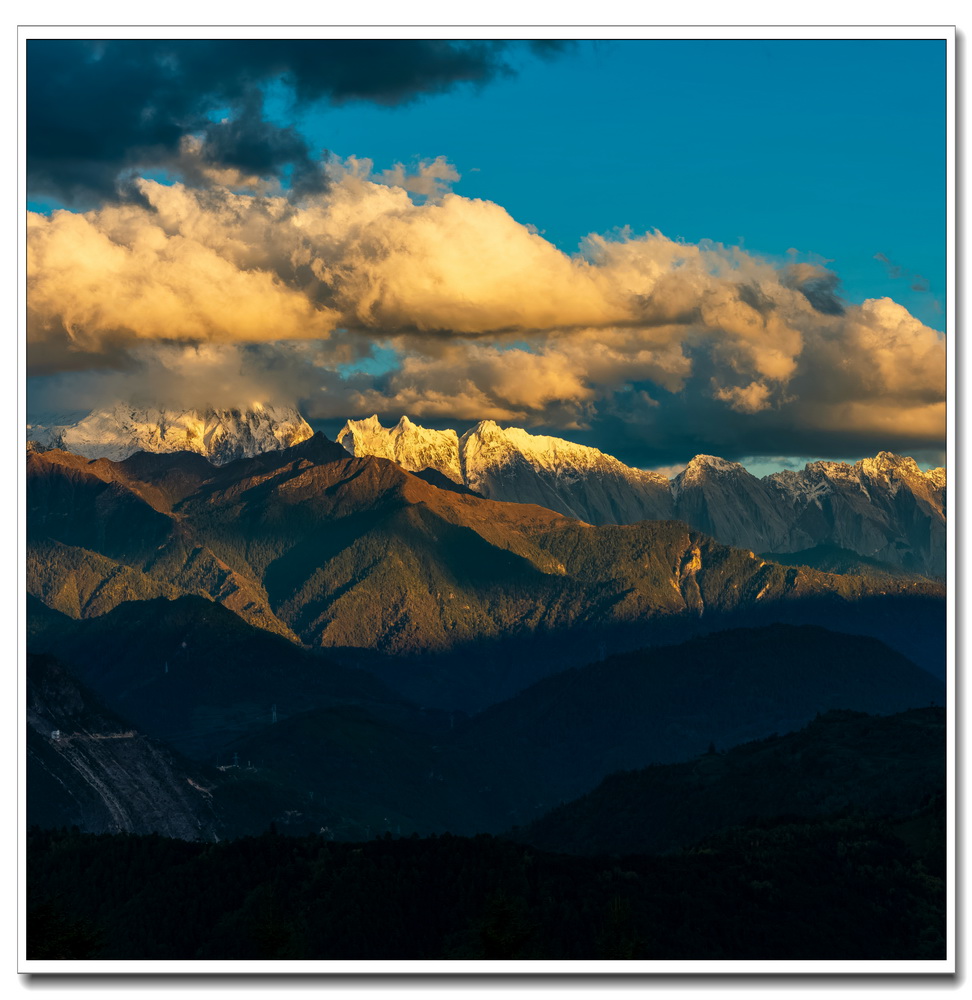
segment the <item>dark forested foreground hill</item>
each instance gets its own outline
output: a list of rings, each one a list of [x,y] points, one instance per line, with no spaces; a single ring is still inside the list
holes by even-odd
[[[386,839],[357,844],[328,843],[321,837],[290,838],[274,834],[210,846],[160,838],[31,831],[28,840],[28,959],[534,959],[795,960],[940,959],[945,957],[944,806],[940,799],[907,817],[887,821],[853,816],[751,823],[723,830],[690,849],[671,856],[579,857],[548,854],[487,836]]]
[[[421,705],[478,710],[561,668],[594,660],[603,646],[609,653],[739,625],[818,624],[847,632],[877,636],[921,665],[941,674],[944,648],[944,587],[915,577],[831,575],[804,566],[789,567],[723,545],[675,520],[595,527],[532,505],[497,502],[438,488],[384,459],[355,457],[318,435],[292,448],[214,467],[195,455],[137,455],[121,463],[87,460],[58,450],[28,454],[28,590],[47,605],[75,618],[99,617],[125,601],[200,595],[222,604],[251,624],[306,646],[370,655],[384,680]]]
[[[514,836],[579,840],[562,846],[596,856],[552,854],[493,836],[391,837],[344,843],[330,838],[358,836],[419,815],[425,823],[478,822],[478,809],[496,810],[504,795],[526,812],[544,790],[532,781],[567,780],[575,757],[551,771],[541,728],[535,747],[476,756],[476,720],[432,737],[345,705],[298,714],[248,738],[247,750],[273,756],[266,767],[217,770],[156,752],[147,770],[138,754],[115,752],[125,740],[102,739],[81,761],[101,786],[103,804],[124,802],[132,784],[151,794],[163,787],[167,824],[177,820],[179,792],[194,799],[200,837],[273,820],[267,834],[210,844],[152,836],[31,830],[28,839],[27,956],[32,959],[704,959],[934,959],[944,957],[945,911],[944,712],[932,707],[884,717],[842,712],[824,715],[799,733],[607,780],[597,791]],[[48,662],[32,679],[33,708],[110,735],[124,724],[92,705]],[[277,834],[330,816],[346,824],[303,838]],[[77,733],[42,749],[69,770]],[[484,773],[465,770],[473,758],[494,771],[495,798],[476,785]],[[608,732],[593,725],[577,745],[604,743]],[[524,767],[532,752],[541,764]]]
[[[934,795],[944,794],[946,783],[945,710],[941,707],[917,709],[887,717],[838,710],[821,716],[798,732],[774,736],[717,753],[715,748],[691,761],[617,773],[604,780],[592,793],[559,807],[516,833],[516,838],[541,849],[578,854],[629,854],[671,851],[731,824],[784,815],[810,817],[848,811],[867,811],[882,815],[904,816]]]

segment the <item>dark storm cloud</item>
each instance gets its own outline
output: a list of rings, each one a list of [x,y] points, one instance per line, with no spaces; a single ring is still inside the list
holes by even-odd
[[[70,203],[117,194],[118,177],[127,167],[166,166],[177,160],[183,135],[201,133],[206,157],[243,172],[275,177],[289,165],[300,183],[313,188],[317,155],[294,130],[273,125],[264,118],[260,89],[271,80],[284,79],[299,103],[365,101],[391,106],[464,83],[481,83],[514,72],[511,60],[514,42],[374,39],[366,40],[94,40],[34,39],[27,42],[27,142],[29,191],[33,196],[55,196]],[[564,43],[532,42],[529,49],[545,58],[559,53]],[[229,110],[227,122],[212,122],[212,112]]]
[[[681,393],[668,393],[653,384],[635,385],[602,405],[586,431],[567,436],[610,453],[630,466],[652,468],[682,464],[696,454],[714,454],[734,462],[754,456],[801,455],[823,455],[836,460],[861,457],[884,449],[936,462],[944,444],[940,430],[891,420],[881,427],[854,426],[852,419],[822,427],[813,417],[814,407],[820,404],[812,397],[794,399],[788,407],[741,415],[727,410],[718,400],[705,392],[701,379],[693,379]],[[555,428],[546,433],[565,435]]]
[[[320,162],[312,157],[306,142],[293,127],[275,125],[263,116],[263,94],[254,88],[241,99],[235,115],[205,128],[199,148],[198,167],[205,168],[231,167],[242,174],[264,178],[281,176],[286,168],[290,167],[292,187],[296,194],[305,194],[324,190],[326,183]],[[188,180],[200,183],[205,177],[190,172]],[[179,162],[185,165],[185,158]]]

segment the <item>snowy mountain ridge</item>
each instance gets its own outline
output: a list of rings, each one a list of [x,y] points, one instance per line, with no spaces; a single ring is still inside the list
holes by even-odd
[[[708,455],[697,455],[671,480],[656,472],[632,468],[597,449],[483,420],[459,437],[454,431],[428,431],[404,417],[395,428],[384,429],[375,415],[365,420],[349,420],[337,438],[353,454],[392,458],[410,472],[432,468],[490,499],[540,505],[593,524],[625,524],[647,519],[677,518],[725,543],[763,553],[791,553],[831,544],[913,572],[943,575],[945,570],[946,470],[921,471],[914,459],[883,452],[852,464],[827,461],[809,462],[803,470],[785,470],[758,479],[739,463]]]
[[[634,469],[596,449],[553,437],[534,435],[520,428],[502,428],[492,420],[483,420],[459,437],[455,431],[436,431],[420,427],[404,416],[394,428],[385,429],[375,415],[363,420],[348,420],[336,439],[352,454],[391,458],[408,471],[418,472],[431,468],[490,499],[536,504],[593,524],[615,524],[672,517],[668,478],[654,472]]]
[[[88,458],[104,457],[114,461],[121,461],[140,451],[155,452],[194,452],[219,465],[241,458],[292,446],[310,438],[314,432],[295,407],[256,402],[244,409],[174,409],[135,406],[124,401],[95,410],[80,418],[67,421],[57,417],[47,417],[28,425],[28,438],[43,447],[64,449]]]
[[[946,566],[946,470],[921,471],[914,459],[885,452],[856,462],[810,461],[802,471],[786,470],[758,479],[740,464],[709,455],[697,455],[671,480],[658,473],[634,468],[594,448],[483,420],[460,436],[453,430],[427,430],[403,416],[394,427],[384,428],[376,415],[364,420],[348,420],[336,439],[350,455],[388,458],[412,473],[431,469],[453,482],[493,500],[539,505],[592,525],[629,524],[645,520],[678,519],[728,545],[763,553],[796,553],[822,546],[834,546],[910,572],[944,577]],[[28,436],[38,448],[61,448],[89,458],[105,457],[119,462],[137,452],[195,452],[218,464],[298,444],[314,434],[295,407],[258,403],[239,409],[167,409],[118,404],[85,415],[43,419],[28,426]]]
[[[351,455],[380,457],[390,459],[409,471],[421,471],[428,468],[435,469],[458,484],[464,484],[460,466],[458,434],[453,430],[439,431],[422,428],[403,415],[395,427],[385,429],[376,415],[363,420],[348,420],[336,439]]]
[[[535,466],[574,483],[584,471],[600,474],[613,473],[646,483],[661,484],[667,481],[663,475],[655,472],[628,467],[617,459],[592,447],[577,444],[560,438],[532,434],[521,428],[500,428],[493,420],[484,420],[465,433],[459,441],[461,465],[477,475],[489,463],[503,461],[506,456],[515,453],[521,455]]]

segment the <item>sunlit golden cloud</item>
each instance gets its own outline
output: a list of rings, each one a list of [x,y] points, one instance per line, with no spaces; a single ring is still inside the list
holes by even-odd
[[[612,411],[629,425],[666,421],[658,393],[697,399],[700,413],[721,413],[726,421],[760,420],[760,426],[879,434],[897,414],[924,440],[944,434],[945,339],[887,298],[846,305],[836,297],[837,275],[816,263],[772,262],[736,248],[671,240],[658,233],[590,235],[570,257],[494,203],[460,197],[447,189],[459,174],[442,157],[407,172],[401,164],[377,177],[367,160],[334,165],[328,190],[295,203],[279,195],[241,193],[216,185],[203,190],[139,180],[142,201],[81,213],[30,214],[28,229],[28,361],[35,372],[130,364],[136,350],[143,370],[154,344],[225,345],[219,361],[230,374],[239,362],[232,345],[314,342],[313,364],[290,351],[283,366],[314,417],[399,412],[429,419],[493,419],[537,425],[579,428]],[[397,362],[378,374],[342,377],[338,366],[366,353],[377,340],[393,346]]]

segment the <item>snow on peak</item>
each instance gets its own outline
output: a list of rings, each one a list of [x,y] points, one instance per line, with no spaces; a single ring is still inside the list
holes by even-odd
[[[855,463],[810,461],[803,470],[786,470],[758,479],[739,463],[711,455],[696,455],[672,481],[659,473],[632,468],[595,448],[483,419],[463,434],[425,430],[404,417],[388,431],[375,418],[348,422],[338,439],[351,454],[388,457],[414,472],[431,466],[489,499],[539,505],[591,524],[631,524],[642,520],[677,518],[725,543],[755,551],[798,551],[827,543],[930,572],[939,573],[940,555],[923,527],[912,540],[912,520],[935,531],[944,521],[944,469],[922,474],[913,460],[885,452]],[[913,501],[919,505],[913,519],[899,513]],[[436,445],[435,454],[420,449]]]
[[[873,478],[882,477],[886,478],[892,475],[914,477],[923,475],[914,459],[909,457],[900,457],[890,452],[882,451],[873,458],[866,458],[855,464],[864,472]]]
[[[594,448],[550,436],[536,435],[517,427],[502,428],[492,419],[481,420],[459,438],[454,431],[435,431],[422,428],[403,416],[395,427],[386,430],[374,416],[365,420],[348,420],[337,439],[352,455],[389,458],[411,472],[432,467],[455,481],[491,499],[538,504],[591,523],[629,523],[647,518],[672,516],[668,479],[659,473],[632,468]]]
[[[454,430],[436,431],[419,426],[403,415],[394,428],[384,428],[376,414],[362,420],[348,420],[336,439],[350,454],[357,456],[370,456],[390,459],[409,471],[421,471],[428,468],[435,469],[460,485],[463,481],[459,466],[458,436]]]
[[[525,461],[537,470],[574,480],[580,475],[595,474],[611,474],[633,481],[663,484],[667,480],[660,474],[632,468],[593,447],[577,444],[561,438],[533,434],[519,427],[500,428],[493,420],[485,420],[465,433],[460,440],[460,450],[464,473],[467,479],[483,472],[487,466],[498,466],[514,461]]]
[[[119,462],[138,452],[194,452],[219,465],[240,458],[290,447],[313,436],[313,431],[295,407],[262,402],[252,403],[238,409],[141,407],[127,402],[119,402],[105,408],[95,410],[77,419],[46,418],[28,425],[28,436],[42,446],[60,448],[91,459],[102,457]]]
[[[490,419],[486,419],[480,421],[473,427],[466,431],[460,438],[460,443],[472,437],[486,438],[491,437],[505,437],[507,432],[503,431],[496,422]]]
[[[709,471],[722,474],[731,473],[748,473],[744,466],[739,463],[726,460],[716,456],[701,454],[692,458],[677,479],[686,480],[691,480],[702,477]]]

